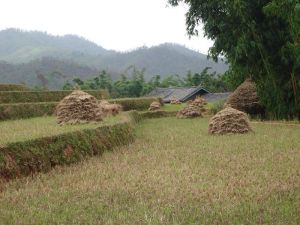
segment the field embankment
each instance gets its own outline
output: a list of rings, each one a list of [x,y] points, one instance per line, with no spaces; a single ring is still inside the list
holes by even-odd
[[[52,101],[48,102],[45,100],[41,99],[41,102],[25,102],[17,103],[1,104],[0,100],[0,121],[3,120],[20,119],[44,116],[50,116],[54,114],[55,108],[58,102]],[[121,99],[108,99],[108,101],[112,103],[116,103],[121,105],[125,111],[134,110],[147,110],[149,106],[153,101],[160,100],[156,98],[123,98]],[[51,99],[52,100],[58,99],[56,97]],[[1,91],[0,94],[1,96]]]
[[[0,139],[0,179],[7,180],[40,172],[46,172],[55,166],[69,164],[80,161],[88,157],[101,154],[106,150],[110,150],[116,146],[128,144],[134,140],[133,127],[135,120],[139,119],[137,112],[129,112],[114,118],[109,118],[105,121],[97,124],[88,124],[60,127],[53,117],[47,118],[39,118],[21,121],[9,121],[0,123],[0,128],[3,133]]]

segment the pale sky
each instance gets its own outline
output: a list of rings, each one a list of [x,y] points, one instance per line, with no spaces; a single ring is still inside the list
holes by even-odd
[[[203,37],[203,35],[200,31],[199,37],[193,37],[191,41],[186,33],[185,20],[185,14],[187,7],[183,5],[176,7],[167,6],[167,0],[1,0],[0,21],[0,30],[8,28],[19,28],[25,30],[32,30],[43,31],[55,35],[76,34],[96,43],[104,48],[122,51],[126,51],[134,49],[141,46],[152,46],[167,42],[177,43],[206,54],[212,42]]]

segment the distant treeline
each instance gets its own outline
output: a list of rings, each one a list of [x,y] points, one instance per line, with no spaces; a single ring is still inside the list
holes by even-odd
[[[183,78],[178,75],[171,75],[163,78],[159,75],[153,76],[150,80],[146,81],[144,77],[145,70],[140,70],[133,66],[124,72],[118,80],[113,81],[110,74],[104,70],[101,71],[98,76],[88,80],[82,80],[78,78],[66,82],[63,87],[64,90],[71,90],[75,85],[79,85],[82,90],[88,90],[107,89],[112,97],[138,97],[146,95],[154,89],[158,87],[188,87],[201,85],[205,88],[211,92],[226,92],[230,90],[230,84],[226,79],[226,75],[220,75],[215,72],[209,73],[210,67],[206,67],[205,69],[198,73],[188,72]]]

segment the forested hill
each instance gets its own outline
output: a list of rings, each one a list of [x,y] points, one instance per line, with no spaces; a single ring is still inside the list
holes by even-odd
[[[89,78],[99,71],[104,69],[111,72],[115,78],[130,66],[134,65],[139,69],[145,68],[145,78],[148,79],[154,75],[161,75],[161,77],[173,74],[185,75],[188,71],[197,72],[201,71],[207,66],[212,68],[212,70],[222,74],[229,67],[222,62],[217,63],[207,60],[206,55],[197,52],[176,44],[164,44],[150,48],[144,47],[128,52],[119,52],[108,50],[94,43],[76,35],[54,36],[46,33],[35,31],[27,32],[16,29],[7,29],[0,32],[0,62],[0,83],[7,82],[25,82],[31,86],[39,83],[36,77],[37,72],[52,79],[51,74],[63,74],[57,81],[50,85],[53,88],[60,88],[64,81],[78,75],[82,78]]]

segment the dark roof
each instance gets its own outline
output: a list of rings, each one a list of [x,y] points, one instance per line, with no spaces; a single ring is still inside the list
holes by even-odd
[[[205,93],[209,93],[207,90],[200,86],[196,86],[198,87],[181,87],[161,88],[157,88],[148,94],[147,96],[155,97],[159,97],[163,99],[164,102],[169,102],[174,99],[178,100],[182,102],[186,101],[187,100],[194,95],[195,95],[201,91],[203,95]]]
[[[207,102],[214,102],[222,100],[226,100],[229,96],[232,93],[230,92],[226,92],[222,93],[209,93],[202,96]]]

